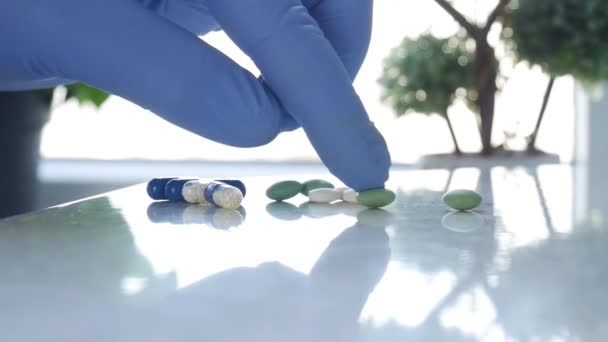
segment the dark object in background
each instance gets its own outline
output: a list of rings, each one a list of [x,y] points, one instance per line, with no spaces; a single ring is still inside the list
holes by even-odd
[[[0,92],[0,188],[2,192],[0,199],[0,218],[24,213],[32,210],[38,182],[37,177],[37,169],[41,132],[44,125],[48,120],[51,100],[51,92],[39,91],[25,91],[23,92]]]

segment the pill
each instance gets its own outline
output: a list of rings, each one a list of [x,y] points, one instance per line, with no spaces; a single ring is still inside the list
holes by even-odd
[[[443,195],[442,199],[445,204],[449,207],[456,210],[464,211],[473,209],[477,207],[481,204],[482,200],[482,196],[475,191],[466,189],[459,189],[450,191]]]
[[[336,187],[331,183],[320,179],[313,179],[302,183],[302,187],[301,192],[303,195],[308,196],[310,191],[312,190],[324,188],[332,188]]]
[[[155,178],[149,181],[147,185],[147,192],[150,197],[155,200],[164,200],[168,198],[165,195],[165,188],[168,182],[177,178],[173,177],[174,178]]]
[[[342,200],[349,203],[358,203],[357,198],[358,194],[355,190],[351,189],[348,189],[342,192]]]
[[[338,191],[332,188],[318,188],[308,192],[309,201],[317,203],[330,203],[341,199],[341,195],[340,191]]]
[[[182,194],[182,190],[185,183],[192,180],[197,180],[192,178],[187,179],[175,179],[168,181],[165,187],[165,198],[173,202],[185,201]]]
[[[336,187],[338,188],[334,188],[341,193],[341,194],[350,189],[351,188],[345,187]]]
[[[276,201],[282,201],[293,197],[300,193],[302,189],[303,185],[299,182],[291,180],[287,180],[276,183],[269,187],[266,192],[266,196]]]
[[[230,185],[239,189],[244,197],[246,196],[246,188],[245,184],[241,181],[240,180],[226,179],[222,179],[220,180],[215,180],[218,182],[224,183]]]
[[[240,190],[237,188],[227,184],[218,182],[211,182],[206,185],[204,192],[204,196],[207,201],[212,204],[222,208],[229,209],[236,209],[240,206],[243,199],[243,196]]]
[[[207,184],[198,180],[187,181],[183,186],[182,191],[182,196],[186,202],[194,204],[208,204],[208,203],[204,196],[204,190]]]
[[[371,208],[376,208],[383,207],[388,205],[394,201],[396,197],[395,193],[389,190],[382,188],[378,188],[364,191],[359,193],[356,198],[358,203]]]

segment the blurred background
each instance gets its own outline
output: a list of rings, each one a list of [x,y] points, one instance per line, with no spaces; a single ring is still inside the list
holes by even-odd
[[[602,82],[608,62],[598,34],[608,26],[595,6],[607,7],[597,0],[574,5],[569,1],[556,1],[544,5],[537,1],[493,1],[471,0],[445,1],[375,0],[373,33],[369,54],[354,84],[372,119],[385,137],[397,168],[449,168],[487,164],[513,167],[546,164],[568,164],[577,166],[571,177],[587,198],[587,188],[595,174],[601,174],[605,139],[602,114],[608,104],[602,96]],[[325,171],[301,130],[281,135],[268,146],[249,149],[227,147],[196,136],[168,123],[151,113],[116,96],[107,97],[93,89],[77,85],[28,93],[3,93],[0,97],[0,111],[3,124],[3,189],[13,189],[12,202],[3,204],[5,211],[1,216],[48,207],[166,175],[229,176],[265,175]],[[256,66],[220,31],[201,37],[257,74]],[[14,181],[33,178],[31,185]],[[589,25],[576,26],[581,20]]]

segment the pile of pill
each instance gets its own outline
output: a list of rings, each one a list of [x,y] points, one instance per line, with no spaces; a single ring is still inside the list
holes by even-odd
[[[342,201],[360,204],[372,208],[377,208],[386,206],[393,202],[396,197],[394,192],[383,188],[367,190],[359,193],[352,189],[345,187],[337,188],[329,182],[318,179],[313,179],[303,183],[293,180],[282,181],[274,184],[269,187],[266,192],[267,197],[276,201],[283,201],[294,197],[299,194],[307,195],[310,202],[319,203],[331,203],[337,201]]]
[[[443,195],[442,199],[445,205],[453,209],[460,211],[465,211],[474,209],[478,207],[481,203],[483,199],[481,195],[475,191],[471,190],[463,189],[458,189],[447,192]]]
[[[217,180],[207,181],[195,178],[155,178],[148,182],[147,188],[147,192],[150,197],[155,200],[168,200],[172,202],[185,202],[195,204],[210,204],[227,209],[236,209],[240,206],[243,199],[246,194],[246,187],[241,181],[235,180]]]

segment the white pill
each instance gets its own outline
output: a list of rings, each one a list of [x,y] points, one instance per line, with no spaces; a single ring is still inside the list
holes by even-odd
[[[340,192],[341,195],[346,191],[351,189],[347,187],[339,187],[335,189]]]
[[[206,204],[207,202],[204,196],[204,190],[207,184],[197,180],[187,181],[183,186],[182,191],[182,195],[185,201],[189,203],[196,204]]]
[[[358,194],[355,190],[351,189],[348,189],[342,193],[342,200],[343,200],[350,203],[358,203],[357,198]]]
[[[335,189],[327,188],[321,188],[313,190],[308,193],[309,199],[311,202],[322,203],[330,203],[341,199],[341,192]]]

